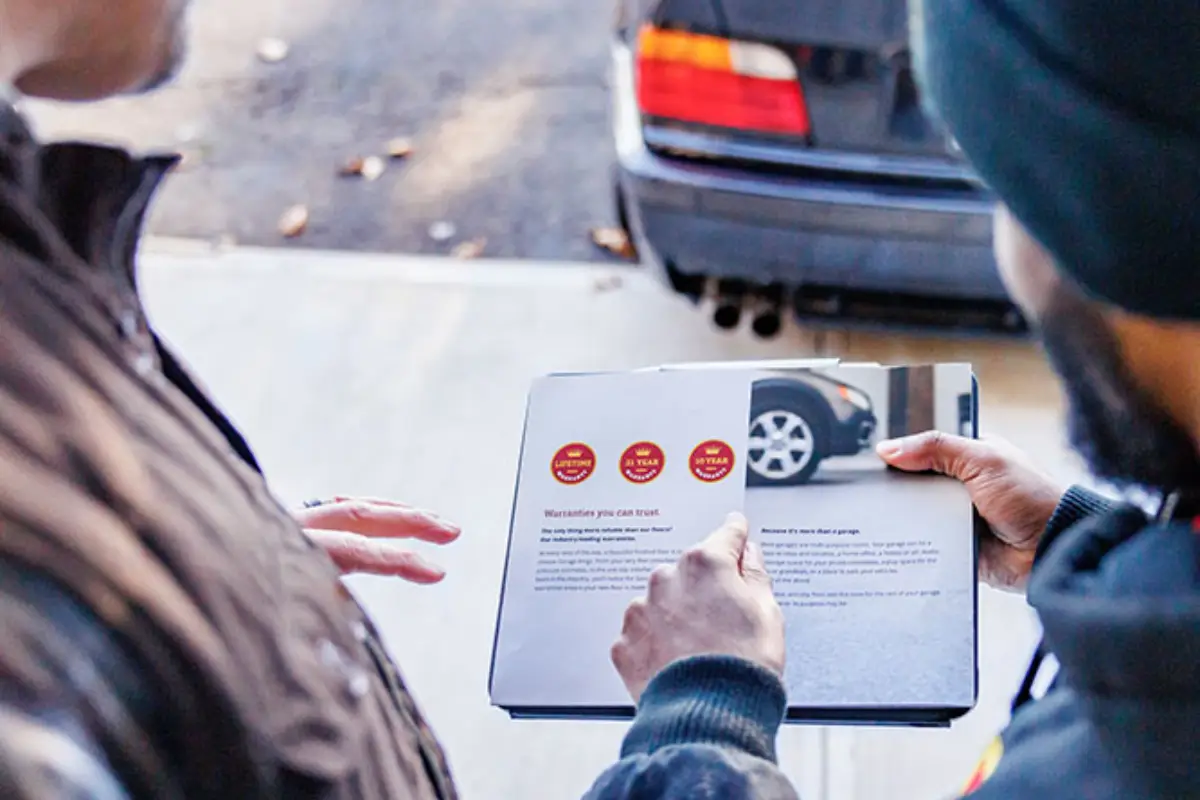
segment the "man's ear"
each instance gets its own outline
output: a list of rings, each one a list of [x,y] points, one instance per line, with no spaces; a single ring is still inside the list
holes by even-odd
[[[1188,321],[1166,321],[1128,312],[1109,305],[1102,305],[1101,314],[1114,335],[1123,360],[1134,381],[1182,427],[1190,433],[1200,451],[1200,364],[1193,354],[1200,352],[1200,324]]]

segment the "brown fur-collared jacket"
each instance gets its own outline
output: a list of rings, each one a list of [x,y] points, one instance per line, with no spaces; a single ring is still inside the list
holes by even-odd
[[[135,159],[122,151],[80,144],[38,145],[14,110],[0,109],[0,797],[312,798],[453,798],[455,794],[444,757],[362,611],[342,588],[335,569],[271,495],[244,441],[149,328],[137,295],[133,256],[146,205],[173,158]]]

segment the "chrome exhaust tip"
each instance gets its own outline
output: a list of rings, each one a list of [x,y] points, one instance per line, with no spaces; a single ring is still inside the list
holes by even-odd
[[[724,300],[718,302],[713,314],[713,322],[720,328],[724,330],[731,330],[737,328],[740,322],[742,309],[740,302],[735,302]]]
[[[753,331],[758,337],[766,339],[775,337],[781,331],[782,325],[781,311],[784,294],[783,286],[776,284],[757,287],[754,298],[755,304],[755,312],[751,327]]]
[[[780,315],[777,310],[762,311],[753,319],[751,327],[754,333],[761,338],[767,339],[772,338],[779,334],[782,326],[782,321]]]
[[[713,322],[720,328],[724,330],[731,330],[737,328],[740,323],[746,292],[745,286],[741,281],[731,280],[718,280],[715,288],[716,298],[716,306],[713,313]]]

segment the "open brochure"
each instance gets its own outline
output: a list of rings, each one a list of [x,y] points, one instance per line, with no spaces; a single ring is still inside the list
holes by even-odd
[[[877,440],[932,429],[972,436],[976,429],[977,391],[969,364],[890,367],[825,361],[687,365],[621,373],[554,375],[539,379],[530,392],[490,680],[491,702],[517,716],[630,716],[634,708],[608,657],[628,603],[644,593],[650,571],[706,537],[733,510],[742,510],[750,521],[752,539],[760,542],[787,622],[788,720],[941,726],[973,707],[976,695],[976,562],[972,507],[965,489],[954,480],[930,474],[910,475],[887,468],[873,450]]]

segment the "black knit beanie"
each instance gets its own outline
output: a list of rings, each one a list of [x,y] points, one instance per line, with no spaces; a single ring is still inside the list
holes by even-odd
[[[909,0],[915,57],[930,101],[982,178],[1085,291],[1118,307],[1153,317],[1200,320],[1200,0]]]

